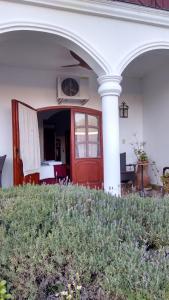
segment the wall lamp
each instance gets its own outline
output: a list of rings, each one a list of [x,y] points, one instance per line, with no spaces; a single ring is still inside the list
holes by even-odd
[[[119,114],[120,118],[128,118],[128,112],[129,106],[123,101],[119,107]]]

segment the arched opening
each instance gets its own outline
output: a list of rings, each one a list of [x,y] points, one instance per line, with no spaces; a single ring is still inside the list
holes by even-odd
[[[7,160],[4,168],[3,177],[3,187],[12,185],[12,167],[13,163],[12,154],[12,134],[11,125],[12,121],[11,114],[11,99],[17,99],[36,109],[40,107],[64,106],[71,107],[76,105],[80,108],[86,109],[87,108],[101,110],[100,98],[97,91],[97,76],[103,74],[107,70],[105,66],[89,46],[72,34],[60,30],[60,36],[58,31],[43,29],[31,30],[17,30],[13,28],[14,31],[3,33],[0,37],[0,85],[1,95],[0,99],[1,109],[0,114],[1,126],[0,131],[2,138],[2,143],[1,152],[7,154]],[[69,85],[68,89],[68,97],[62,98],[58,97],[58,87],[63,88],[60,82],[68,78],[74,80],[79,84],[78,89],[72,96]]]
[[[129,107],[129,117],[126,119],[120,119],[120,134],[121,152],[127,152],[127,163],[136,163],[140,156],[136,157],[134,149],[138,150],[141,143],[145,142],[144,149],[148,157],[149,164],[148,166],[149,184],[162,185],[160,178],[163,168],[169,165],[169,159],[168,155],[169,149],[169,141],[167,135],[167,129],[169,125],[168,113],[169,109],[169,100],[168,102],[169,90],[168,88],[169,84],[169,50],[165,49],[154,49],[140,54],[136,57],[133,53],[134,58],[131,62],[131,56],[129,60],[130,62],[125,68],[122,74],[123,78],[122,85],[123,92],[121,96],[121,101],[125,101]]]

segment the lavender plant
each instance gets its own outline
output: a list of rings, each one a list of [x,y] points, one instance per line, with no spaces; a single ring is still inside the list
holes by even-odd
[[[0,277],[6,279],[9,284],[14,299],[31,300],[49,300],[62,299],[64,295],[59,294],[65,291],[76,299],[78,289],[80,285],[79,299],[124,300],[128,299],[143,300],[167,300],[169,293],[169,203],[167,196],[161,199],[140,198],[136,195],[124,198],[113,197],[101,191],[88,189],[71,185],[39,186],[29,186],[0,190]],[[76,288],[73,286],[74,274],[79,273],[80,283],[75,281]]]

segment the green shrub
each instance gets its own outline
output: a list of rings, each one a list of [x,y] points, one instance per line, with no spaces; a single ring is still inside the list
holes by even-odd
[[[7,292],[6,285],[6,281],[5,280],[1,280],[0,283],[0,300],[4,300],[11,299],[12,298],[10,294],[8,293]]]
[[[0,278],[5,278],[9,285],[10,291],[14,298],[20,300],[28,299],[32,300],[59,299],[55,295],[67,289],[68,284],[73,282],[76,273],[78,273],[82,287],[80,292],[82,299],[96,299],[163,300],[169,300],[169,199],[140,198],[136,196],[125,198],[114,198],[99,191],[86,189],[82,187],[70,186],[28,186],[0,191]]]

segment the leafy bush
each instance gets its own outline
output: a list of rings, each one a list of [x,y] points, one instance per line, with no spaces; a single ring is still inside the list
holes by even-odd
[[[11,295],[7,293],[6,285],[6,281],[5,280],[1,280],[0,283],[0,300],[4,300],[11,299]]]
[[[89,190],[82,187],[70,186],[28,186],[20,188],[14,188],[0,191],[0,277],[6,280],[9,284],[10,291],[14,298],[19,300],[30,299],[35,299],[39,300],[48,299],[52,300],[59,299],[58,295],[74,282],[76,274],[79,274],[81,286],[81,299],[103,299],[156,300],[169,299],[169,199],[163,199],[141,198],[134,196],[119,199],[105,194],[101,191]]]

